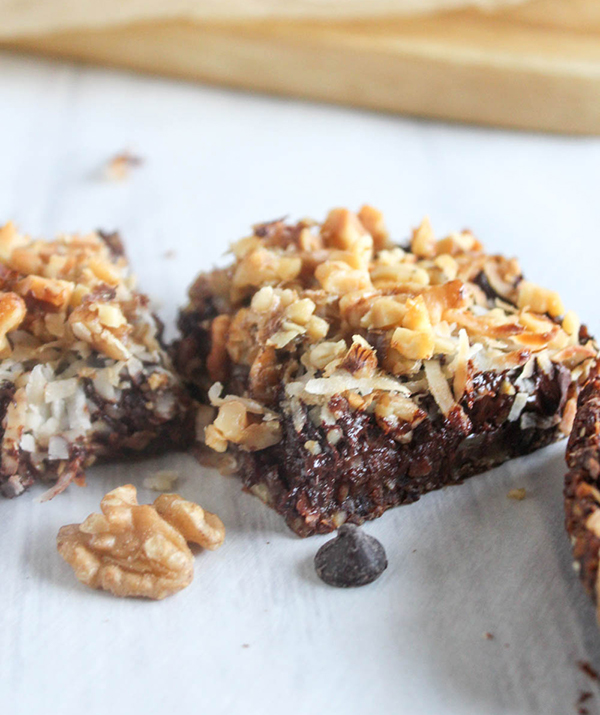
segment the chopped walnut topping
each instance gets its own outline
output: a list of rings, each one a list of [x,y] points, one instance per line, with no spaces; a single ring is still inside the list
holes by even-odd
[[[552,317],[557,317],[564,314],[565,310],[561,299],[558,293],[554,291],[548,290],[528,281],[522,280],[518,287],[517,307],[522,308],[527,308],[541,314],[547,313]]]
[[[445,418],[467,419],[461,405],[473,395],[475,375],[482,372],[520,370],[527,364],[547,372],[554,362],[568,368],[581,383],[598,353],[595,343],[579,338],[579,321],[574,314],[565,312],[558,294],[524,280],[517,260],[486,254],[481,244],[468,229],[438,239],[426,218],[413,233],[409,250],[392,246],[380,212],[365,205],[357,215],[345,209],[333,209],[320,227],[307,219],[294,226],[278,221],[256,226],[254,235],[234,244],[234,265],[199,277],[190,291],[190,310],[217,309],[218,315],[203,322],[213,341],[207,365],[210,377],[227,380],[222,366],[230,363],[236,391],[243,392],[218,403],[218,415],[205,429],[207,445],[223,453],[230,443],[251,450],[269,447],[281,438],[281,428],[272,407],[289,408],[299,423],[304,419],[297,405],[324,407],[334,394],[345,397],[351,408],[372,412],[380,423],[413,423],[421,418],[421,400],[428,392]],[[521,389],[512,388],[509,420],[520,419],[527,405],[529,387],[524,370]],[[247,398],[259,400],[263,411],[247,407]],[[573,410],[569,407],[562,428],[566,429]],[[411,430],[404,424],[403,439]]]
[[[309,366],[317,370],[321,370],[335,361],[339,361],[347,352],[346,342],[343,340],[335,342],[322,342],[311,348],[308,354],[308,362]]]
[[[386,248],[389,243],[389,235],[385,223],[383,215],[380,211],[373,207],[365,204],[358,213],[358,217],[362,225],[371,236],[372,236],[375,250],[378,251]]]
[[[330,212],[321,228],[321,235],[324,243],[328,248],[348,249],[352,248],[360,238],[368,234],[359,217],[346,209],[335,209]]]
[[[414,401],[400,394],[387,393],[382,395],[378,400],[375,409],[375,414],[379,424],[383,423],[384,429],[394,428],[403,423],[407,423],[415,427],[425,418],[426,413],[420,409]]]
[[[68,348],[79,340],[87,343],[99,352],[115,360],[127,360],[142,349],[153,351],[159,348],[156,340],[147,333],[135,328],[140,312],[147,306],[132,294],[133,281],[127,272],[127,267],[118,238],[113,235],[102,238],[99,234],[63,236],[54,241],[33,241],[17,233],[13,225],[8,225],[0,230],[0,249],[2,260],[9,269],[2,278],[2,288],[24,298],[27,311],[17,325],[24,321],[24,328],[43,342],[55,342],[58,337],[62,348]]]
[[[341,370],[345,370],[356,377],[370,377],[374,375],[378,365],[376,352],[368,342],[360,336],[353,336],[353,341],[351,346],[337,367]]]
[[[5,351],[8,346],[7,334],[12,330],[16,329],[22,322],[26,314],[26,309],[24,301],[15,293],[7,292],[0,292],[0,351]]]
[[[371,287],[371,281],[368,272],[363,269],[353,269],[347,262],[331,260],[323,263],[316,268],[315,273],[316,278],[327,293],[341,295],[354,291],[362,291]]]
[[[0,450],[0,488],[10,496],[18,495],[38,477],[56,482],[45,495],[50,498],[61,491],[72,481],[83,481],[83,469],[99,456],[129,450],[140,451],[163,434],[171,419],[177,430],[172,436],[176,443],[185,431],[178,415],[183,417],[188,403],[160,340],[160,328],[151,311],[147,297],[137,292],[118,234],[62,235],[52,241],[34,240],[18,233],[12,223],[0,229],[0,320],[1,379],[7,391],[14,390],[14,398],[5,409]],[[119,422],[129,425],[125,430],[114,429]]]
[[[32,275],[30,275],[18,282],[16,287],[19,294],[23,297],[32,297],[40,301],[51,304],[56,307],[61,307],[69,304],[72,293],[75,287],[72,282]]]
[[[243,257],[236,270],[232,282],[232,297],[237,298],[247,293],[249,289],[259,287],[264,284],[274,284],[291,281],[299,275],[302,264],[300,257],[280,255],[267,248],[257,247]]]
[[[205,428],[205,443],[217,452],[224,452],[227,448],[228,443],[236,444],[249,451],[260,450],[277,443],[280,439],[281,435],[279,422],[272,413],[253,402],[243,398],[230,397],[223,399],[217,397],[221,387],[217,382],[218,390],[209,394],[212,404],[219,407],[218,414],[212,423]]]
[[[107,590],[118,596],[132,596],[160,599],[173,594],[189,585],[193,578],[193,556],[186,541],[193,541],[213,550],[223,543],[224,528],[218,517],[203,510],[200,506],[173,494],[159,496],[153,505],[138,505],[135,486],[125,485],[108,493],[101,502],[101,514],[91,514],[83,523],[61,527],[57,539],[57,547],[60,554],[73,568],[78,579],[89,587]]]
[[[417,256],[421,258],[430,258],[435,255],[436,241],[429,219],[425,218],[419,227],[413,231],[411,243],[411,251]]]
[[[127,360],[131,354],[123,340],[127,331],[122,322],[115,327],[109,326],[102,320],[102,316],[105,312],[107,306],[84,299],[84,302],[72,312],[69,318],[69,323],[75,337],[87,343],[100,352],[116,360]],[[116,307],[112,306],[114,312],[119,311]]]

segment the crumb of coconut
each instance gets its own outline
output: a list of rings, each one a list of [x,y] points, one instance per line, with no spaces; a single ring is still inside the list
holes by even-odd
[[[525,488],[515,488],[517,489],[512,489],[507,493],[507,497],[511,499],[520,501],[526,498],[527,493]]]
[[[172,490],[179,477],[178,472],[173,470],[161,470],[143,480],[143,486],[154,491],[161,492],[167,492]]]
[[[142,158],[134,155],[127,151],[123,151],[110,159],[107,163],[105,169],[105,174],[107,179],[120,181],[125,179],[129,176],[131,169],[140,166],[143,162]]]

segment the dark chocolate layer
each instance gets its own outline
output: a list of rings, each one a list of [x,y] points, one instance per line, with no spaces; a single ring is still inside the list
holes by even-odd
[[[600,538],[588,522],[591,516],[597,513],[600,508],[599,480],[600,476],[600,377],[593,375],[581,391],[579,396],[577,412],[567,448],[566,458],[569,469],[566,476],[564,493],[565,499],[566,528],[572,540],[574,561],[578,572],[586,591],[597,601],[597,583],[600,547]]]
[[[466,478],[494,467],[509,459],[529,453],[563,437],[559,425],[570,386],[567,369],[555,366],[550,376],[538,369],[534,372],[535,392],[519,420],[507,421],[514,397],[500,392],[499,387],[508,376],[516,380],[520,371],[507,374],[482,374],[460,404],[464,412],[457,408],[447,417],[427,418],[416,427],[409,442],[404,443],[392,432],[385,433],[371,414],[363,411],[352,411],[343,397],[333,397],[328,407],[337,420],[332,426],[316,425],[311,421],[306,406],[303,429],[297,433],[290,413],[282,408],[284,436],[279,444],[258,452],[237,452],[240,465],[239,473],[246,489],[259,496],[283,516],[290,527],[301,536],[328,532],[336,528],[340,519],[357,524],[377,517],[391,507],[416,501],[424,493],[462,481]],[[333,429],[342,431],[343,436],[334,445],[326,437]],[[306,442],[317,442],[319,454],[311,454],[306,448]]]

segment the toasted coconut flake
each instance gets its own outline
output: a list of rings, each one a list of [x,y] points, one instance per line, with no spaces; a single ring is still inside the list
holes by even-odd
[[[520,417],[527,403],[529,398],[528,394],[523,392],[516,393],[516,395],[507,418],[509,422],[517,421]]]
[[[509,265],[512,270],[508,271],[504,261],[499,260],[497,258],[485,260],[483,270],[488,282],[494,291],[500,296],[506,299],[511,299],[514,295],[514,281],[520,273],[518,265]]]
[[[429,384],[430,391],[443,414],[447,416],[454,407],[455,403],[447,381],[443,373],[439,362],[432,360],[426,360],[424,364],[425,373]]]
[[[444,318],[452,322],[454,318],[445,318],[446,311],[448,311],[466,307],[468,303],[468,296],[463,282],[459,280],[455,280],[436,286],[432,286],[423,292],[423,298],[427,307],[430,319],[433,324],[437,324]]]
[[[304,387],[304,391],[309,394],[316,395],[330,396],[338,394],[342,394],[349,391],[357,392],[361,395],[368,395],[377,389],[384,392],[391,391],[396,391],[405,394],[410,394],[400,382],[389,377],[381,376],[370,378],[357,378],[352,376],[347,373],[333,375],[327,378],[313,378],[309,380]]]
[[[469,373],[468,364],[470,349],[468,336],[466,330],[462,329],[459,332],[459,346],[457,355],[453,366],[454,372],[454,379],[453,386],[455,399],[457,403],[461,400],[467,387],[468,377]]]

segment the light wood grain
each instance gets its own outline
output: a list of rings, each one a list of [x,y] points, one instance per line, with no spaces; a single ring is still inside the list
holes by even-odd
[[[535,3],[499,17],[468,11],[424,18],[383,22],[339,24],[278,22],[206,24],[179,21],[139,24],[105,30],[74,32],[21,40],[12,47],[82,60],[240,87],[396,112],[511,127],[575,133],[600,133],[600,29],[594,30],[594,17],[599,18],[586,2],[588,28],[559,29],[560,7],[546,1],[548,26],[541,26]]]

